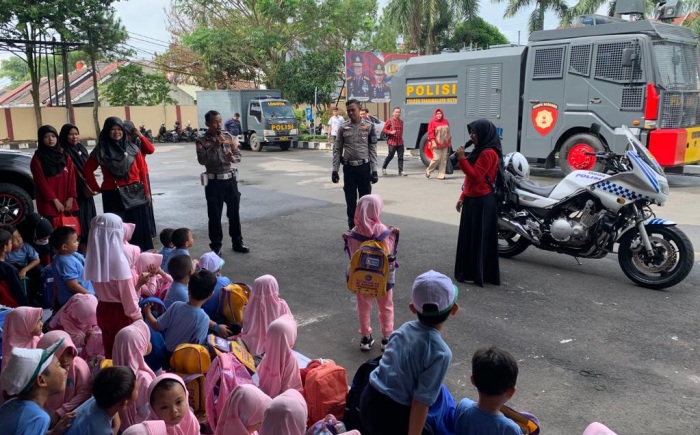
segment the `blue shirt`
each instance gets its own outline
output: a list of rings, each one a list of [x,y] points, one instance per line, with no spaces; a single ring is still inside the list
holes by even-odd
[[[75,252],[70,255],[56,255],[53,260],[53,273],[55,282],[58,287],[58,301],[60,305],[64,305],[74,294],[67,287],[66,282],[71,280],[76,279],[81,286],[94,295],[94,290],[91,281],[87,281],[83,279],[85,259],[82,254]]]
[[[455,435],[523,435],[520,427],[513,421],[509,419],[502,414],[493,414],[479,409],[473,400],[465,398],[458,403],[455,413]]]
[[[190,254],[188,250],[183,248],[169,248],[167,249],[172,249],[169,255],[168,261],[172,258],[178,255],[185,255],[190,256]],[[170,273],[169,271],[167,262],[165,262],[165,256],[164,258],[165,266],[167,267],[163,268],[162,268],[166,273]]]
[[[441,385],[450,364],[452,355],[451,350],[443,340],[438,330],[416,320],[405,323],[390,336],[389,343],[378,366],[370,375],[370,383],[376,390],[402,405],[410,406],[414,399],[426,405],[433,405],[440,391]]]
[[[16,399],[12,399],[5,403],[0,409],[0,434],[27,435],[44,435],[49,428],[50,422],[50,416],[35,402]]]
[[[161,269],[167,273],[168,273],[168,271],[167,267],[169,259],[170,259],[175,248],[166,247],[162,247],[159,252],[162,256]]]
[[[174,302],[179,301],[187,303],[189,301],[188,290],[187,285],[174,281],[167,290],[166,295],[164,299],[164,303],[167,310]]]
[[[96,435],[112,435],[112,422],[113,418],[108,415],[104,410],[98,407],[93,396],[75,410],[76,415],[72,421],[71,426],[64,435],[81,435],[85,434]]]
[[[197,344],[205,344],[209,326],[210,319],[204,310],[198,307],[194,307],[182,302],[175,302],[157,320],[157,325],[160,330],[164,331],[166,348],[169,352],[173,352],[177,346],[184,343]]]
[[[217,282],[214,289],[212,296],[203,304],[202,308],[209,316],[216,315],[220,314],[221,311],[219,305],[219,296],[222,288],[226,286],[231,284],[231,282],[228,278],[224,277],[217,277]]]
[[[39,255],[33,247],[27,243],[23,243],[23,244],[18,251],[13,251],[6,254],[5,261],[12,264],[20,267],[24,267],[32,261],[39,259]]]

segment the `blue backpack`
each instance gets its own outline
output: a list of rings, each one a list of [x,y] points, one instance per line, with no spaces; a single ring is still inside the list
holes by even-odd
[[[167,351],[163,335],[159,332],[154,330],[149,324],[150,333],[151,337],[150,341],[152,348],[151,352],[147,355],[143,357],[148,366],[155,372],[163,368],[164,364],[168,361]],[[161,314],[165,311],[165,306],[163,301],[156,297],[150,297],[142,299],[139,303],[139,306],[143,307],[146,303],[152,303],[156,305]],[[154,315],[158,315],[157,311]]]
[[[54,267],[50,264],[42,269],[41,274],[41,278],[43,291],[42,308],[53,308],[55,303],[57,302],[56,297],[56,286],[53,271]]]
[[[347,395],[343,418],[347,430],[357,430],[364,434],[365,430],[361,424],[360,411],[360,401],[363,390],[369,383],[370,374],[377,368],[381,359],[381,355],[377,357],[368,360],[359,367],[354,376]]]

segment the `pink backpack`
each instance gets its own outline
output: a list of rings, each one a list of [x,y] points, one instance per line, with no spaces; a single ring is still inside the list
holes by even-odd
[[[254,383],[248,371],[232,353],[222,353],[214,359],[207,373],[205,382],[206,396],[206,413],[211,430],[215,431],[219,416],[222,412],[225,400],[238,385]]]

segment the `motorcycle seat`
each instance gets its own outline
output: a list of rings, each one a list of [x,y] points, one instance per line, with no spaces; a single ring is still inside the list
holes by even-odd
[[[544,197],[548,197],[552,193],[556,186],[557,185],[545,186],[541,186],[536,182],[528,180],[517,180],[517,186],[521,189],[534,194]]]

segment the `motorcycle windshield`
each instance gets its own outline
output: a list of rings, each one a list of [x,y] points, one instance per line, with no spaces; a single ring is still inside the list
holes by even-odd
[[[664,176],[664,172],[662,167],[658,163],[654,156],[647,149],[632,132],[627,126],[623,125],[622,128],[628,140],[630,146],[642,160],[645,163],[653,170],[658,174]]]

